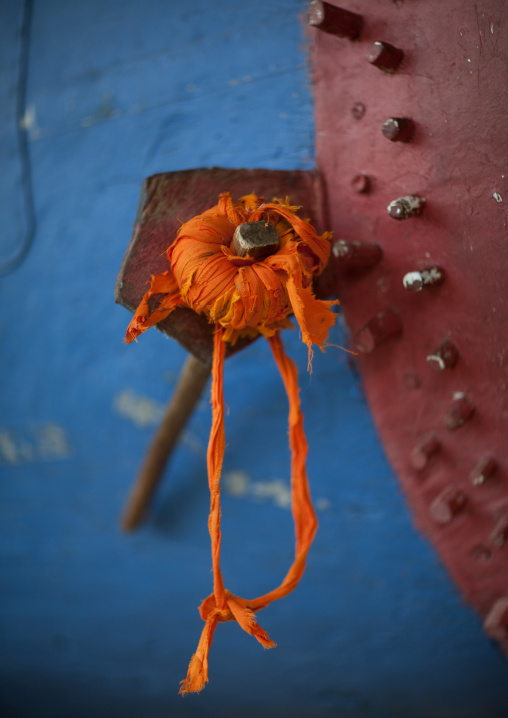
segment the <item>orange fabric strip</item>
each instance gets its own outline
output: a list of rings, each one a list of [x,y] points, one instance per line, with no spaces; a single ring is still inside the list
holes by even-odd
[[[200,611],[205,623],[197,649],[190,662],[186,679],[182,682],[180,693],[201,691],[208,680],[208,656],[218,622],[236,620],[243,630],[252,635],[267,649],[276,645],[256,622],[254,612],[287,595],[296,587],[304,572],[307,555],[317,529],[317,519],[312,505],[306,470],[307,443],[303,426],[303,416],[300,405],[296,365],[286,354],[278,331],[269,341],[271,348],[285,387],[289,402],[289,435],[291,454],[291,475],[292,509],[295,527],[295,559],[282,583],[274,590],[255,599],[249,600],[235,596],[225,589],[220,568],[220,477],[225,445],[223,383],[223,365],[225,353],[225,344],[222,340],[224,331],[217,325],[215,334],[211,400],[213,416],[207,457],[208,461],[208,476],[211,499],[209,526],[211,539],[214,591],[202,604]]]
[[[317,300],[313,293],[312,280],[323,270],[330,252],[330,233],[319,236],[311,224],[297,216],[288,198],[267,203],[254,194],[244,196],[235,203],[229,193],[222,193],[218,204],[182,225],[175,240],[166,251],[172,270],[152,277],[150,288],[143,298],[127,330],[126,341],[130,342],[148,328],[161,322],[178,306],[186,306],[203,315],[215,326],[211,397],[212,423],[207,455],[207,465],[210,494],[209,526],[213,572],[213,593],[202,602],[199,611],[205,623],[197,649],[190,662],[187,676],[180,689],[181,693],[202,690],[208,679],[208,656],[217,623],[236,620],[243,630],[254,637],[267,649],[276,645],[255,620],[255,612],[291,592],[302,578],[308,552],[318,526],[311,500],[306,471],[307,444],[300,405],[296,366],[285,353],[279,331],[290,326],[289,315],[294,314],[309,352],[309,366],[314,343],[323,350],[328,333],[336,318],[331,306],[339,302]],[[270,592],[251,600],[232,595],[224,586],[220,565],[221,531],[220,480],[225,446],[223,380],[223,366],[227,341],[234,344],[238,337],[264,335],[269,342],[286,390],[289,402],[289,439],[291,451],[291,476],[292,508],[295,530],[295,557],[282,583]],[[279,250],[264,259],[236,256],[232,248],[234,232],[238,225],[262,219],[273,224],[279,236]]]

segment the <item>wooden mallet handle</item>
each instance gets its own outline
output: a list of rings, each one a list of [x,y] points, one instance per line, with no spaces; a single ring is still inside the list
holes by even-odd
[[[125,531],[130,531],[136,528],[142,521],[152,497],[157,487],[169,457],[180,435],[191,415],[206,386],[211,370],[209,366],[204,364],[191,354],[188,358],[182,370],[174,393],[167,406],[159,427],[152,441],[126,504],[122,519],[122,526]]]

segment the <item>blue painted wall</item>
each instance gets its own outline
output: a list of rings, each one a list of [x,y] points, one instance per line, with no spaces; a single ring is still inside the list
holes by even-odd
[[[0,434],[1,504],[0,707],[8,718],[102,718],[228,716],[495,718],[508,715],[507,662],[483,634],[478,619],[465,607],[427,543],[415,532],[396,481],[384,457],[349,356],[333,348],[315,357],[312,377],[305,374],[306,354],[295,331],[285,335],[288,351],[298,360],[310,450],[309,471],[321,525],[303,582],[291,596],[265,610],[259,620],[279,646],[267,652],[233,624],[219,625],[211,654],[211,682],[202,694],[182,699],[176,694],[203,625],[195,608],[211,589],[205,453],[210,421],[209,403],[203,400],[177,450],[149,521],[136,535],[124,536],[117,527],[124,499],[185,356],[177,345],[153,330],[133,347],[121,343],[129,314],[113,302],[113,283],[131,232],[142,178],[153,173],[202,166],[312,168],[314,127],[305,42],[299,21],[302,1],[166,0],[36,0],[32,3],[0,1],[0,103],[2,262],[23,248],[28,226],[23,142],[28,148],[36,225],[33,247],[18,268],[1,278],[1,403]],[[293,535],[287,500],[289,465],[286,441],[286,399],[267,347],[261,340],[226,363],[225,393],[229,408],[223,503],[225,584],[240,595],[259,594],[277,585],[291,562]],[[20,34],[25,7],[31,10],[22,139],[19,144],[17,100],[24,34]],[[346,342],[341,326],[334,331],[333,344]]]

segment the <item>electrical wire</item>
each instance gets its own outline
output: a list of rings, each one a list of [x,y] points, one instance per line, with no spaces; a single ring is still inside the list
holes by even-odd
[[[35,235],[36,224],[33,198],[32,175],[28,142],[27,129],[21,124],[26,115],[27,85],[30,43],[33,9],[33,0],[25,0],[20,36],[19,73],[16,94],[16,129],[21,167],[21,182],[26,223],[26,227],[21,245],[13,255],[0,263],[0,276],[4,276],[15,270],[22,262],[30,251]]]

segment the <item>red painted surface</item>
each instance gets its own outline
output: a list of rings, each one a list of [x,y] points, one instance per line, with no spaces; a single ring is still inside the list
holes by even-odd
[[[508,185],[507,80],[508,17],[502,0],[465,3],[460,0],[374,3],[369,0],[353,0],[341,5],[365,18],[362,36],[353,42],[312,28],[316,113],[317,159],[327,191],[326,220],[336,239],[380,244],[384,258],[374,267],[352,273],[331,264],[322,286],[339,295],[352,335],[389,308],[401,318],[403,330],[357,358],[367,396],[389,459],[398,474],[419,528],[429,537],[467,600],[487,619],[486,630],[508,649],[508,623],[505,616],[508,591],[508,362],[506,333],[508,322],[508,250],[507,231]],[[368,63],[369,48],[374,41],[388,42],[405,53],[403,63],[391,75]],[[414,293],[402,288],[405,273],[432,265],[444,268],[445,282]],[[409,194],[426,199],[421,215],[397,222],[387,215],[387,204]],[[382,133],[383,123],[390,117],[413,119],[416,133],[410,141],[392,143]],[[448,337],[457,349],[456,363],[442,371],[433,371],[426,359]],[[498,464],[483,482],[472,483],[470,475],[486,455]],[[354,192],[354,178],[363,173],[370,178],[369,193]],[[427,437],[432,436],[432,451],[424,452]]]
[[[317,210],[322,201],[318,173],[306,171],[285,171],[256,169],[252,170],[211,168],[190,170],[155,175],[144,180],[133,235],[122,264],[115,288],[115,300],[133,312],[147,290],[151,275],[166,271],[170,268],[165,252],[175,238],[181,224],[217,203],[220,193],[228,191],[236,198],[254,191],[269,201],[274,197],[289,196],[292,203],[302,207],[300,215],[316,222],[321,212]],[[211,363],[213,343],[212,335],[213,329],[204,317],[187,308],[177,308],[166,320],[158,325],[159,330],[173,337],[205,363]],[[235,351],[246,345],[248,341],[240,341],[234,346]]]

